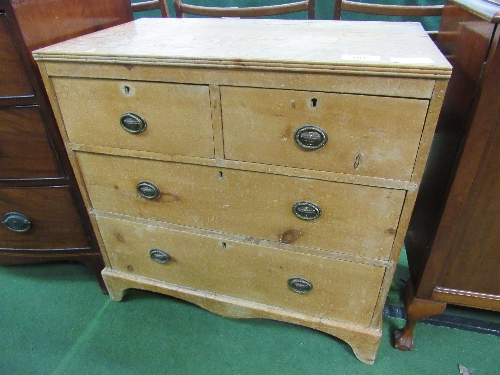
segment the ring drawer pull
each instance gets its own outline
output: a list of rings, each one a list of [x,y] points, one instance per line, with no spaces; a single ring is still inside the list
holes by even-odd
[[[146,121],[143,117],[136,113],[132,112],[126,112],[121,115],[120,120],[120,125],[128,132],[132,134],[139,134],[145,131],[147,126]]]
[[[306,294],[310,292],[313,288],[313,286],[311,282],[304,278],[300,277],[293,277],[289,279],[288,278],[288,283],[289,287],[293,292],[301,294]]]
[[[326,144],[328,140],[328,136],[324,130],[317,126],[308,124],[300,127],[294,132],[294,138],[296,143],[301,147],[308,150],[313,150],[318,149],[322,147]]]
[[[136,187],[138,192],[140,196],[146,199],[153,200],[159,197],[161,193],[159,189],[154,183],[147,181],[142,181],[138,182]]]
[[[9,212],[4,215],[2,222],[2,224],[10,230],[19,233],[24,233],[28,232],[31,228],[32,224],[28,218],[24,215],[16,212]]]
[[[292,211],[297,218],[304,220],[314,220],[320,217],[322,213],[321,208],[317,204],[307,201],[301,201],[294,204],[292,208]]]
[[[166,252],[162,250],[158,249],[151,249],[149,253],[152,260],[160,264],[163,264],[167,263],[171,260],[171,256]]]

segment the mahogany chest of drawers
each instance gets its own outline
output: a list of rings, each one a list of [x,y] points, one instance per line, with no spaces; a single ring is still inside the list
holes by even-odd
[[[225,316],[270,318],[311,327],[348,341],[360,361],[373,364],[381,336],[381,314],[408,223],[451,68],[418,24],[309,21],[202,19],[142,19],[35,52],[85,200],[95,227],[107,265],[103,273],[111,298],[120,301],[126,288],[139,288],[178,297]]]
[[[106,291],[101,275],[104,264],[76,183],[35,63],[31,55],[32,50],[84,34],[129,21],[133,18],[128,0],[53,0],[49,2],[42,0],[0,0],[0,221],[0,265],[34,263],[61,260],[78,261],[90,267],[99,279],[102,290]]]

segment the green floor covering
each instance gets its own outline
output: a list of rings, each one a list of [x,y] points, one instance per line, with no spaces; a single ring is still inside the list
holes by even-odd
[[[355,358],[349,346],[341,341],[318,331],[275,321],[234,319],[220,317],[188,303],[161,295],[142,291],[129,290],[123,302],[114,302],[100,292],[94,277],[86,267],[71,262],[37,265],[0,267],[0,375],[116,374],[120,375],[171,374],[232,374],[306,375],[339,374],[430,374],[447,375],[460,374],[458,364],[465,366],[475,375],[500,374],[500,337],[423,324],[418,325],[415,348],[412,352],[400,352],[391,346],[391,332],[404,324],[401,319],[383,318],[384,334],[375,365],[365,365]],[[398,303],[398,290],[402,284],[399,271],[389,298],[392,303]]]

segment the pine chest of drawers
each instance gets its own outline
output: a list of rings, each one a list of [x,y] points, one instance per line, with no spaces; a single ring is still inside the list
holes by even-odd
[[[205,19],[143,19],[53,46],[35,52],[86,203],[94,224],[107,265],[103,275],[112,299],[120,301],[126,288],[139,288],[179,297],[223,316],[276,319],[321,330],[349,342],[359,360],[372,364],[381,339],[381,314],[418,189],[451,68],[418,24],[406,23]]]

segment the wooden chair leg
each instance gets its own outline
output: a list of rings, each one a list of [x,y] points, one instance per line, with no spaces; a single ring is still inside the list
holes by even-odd
[[[404,351],[410,351],[413,347],[415,325],[422,319],[442,313],[446,307],[446,303],[415,298],[411,279],[406,283],[404,303],[406,318],[406,323],[403,328],[394,332],[395,346],[398,349]]]

